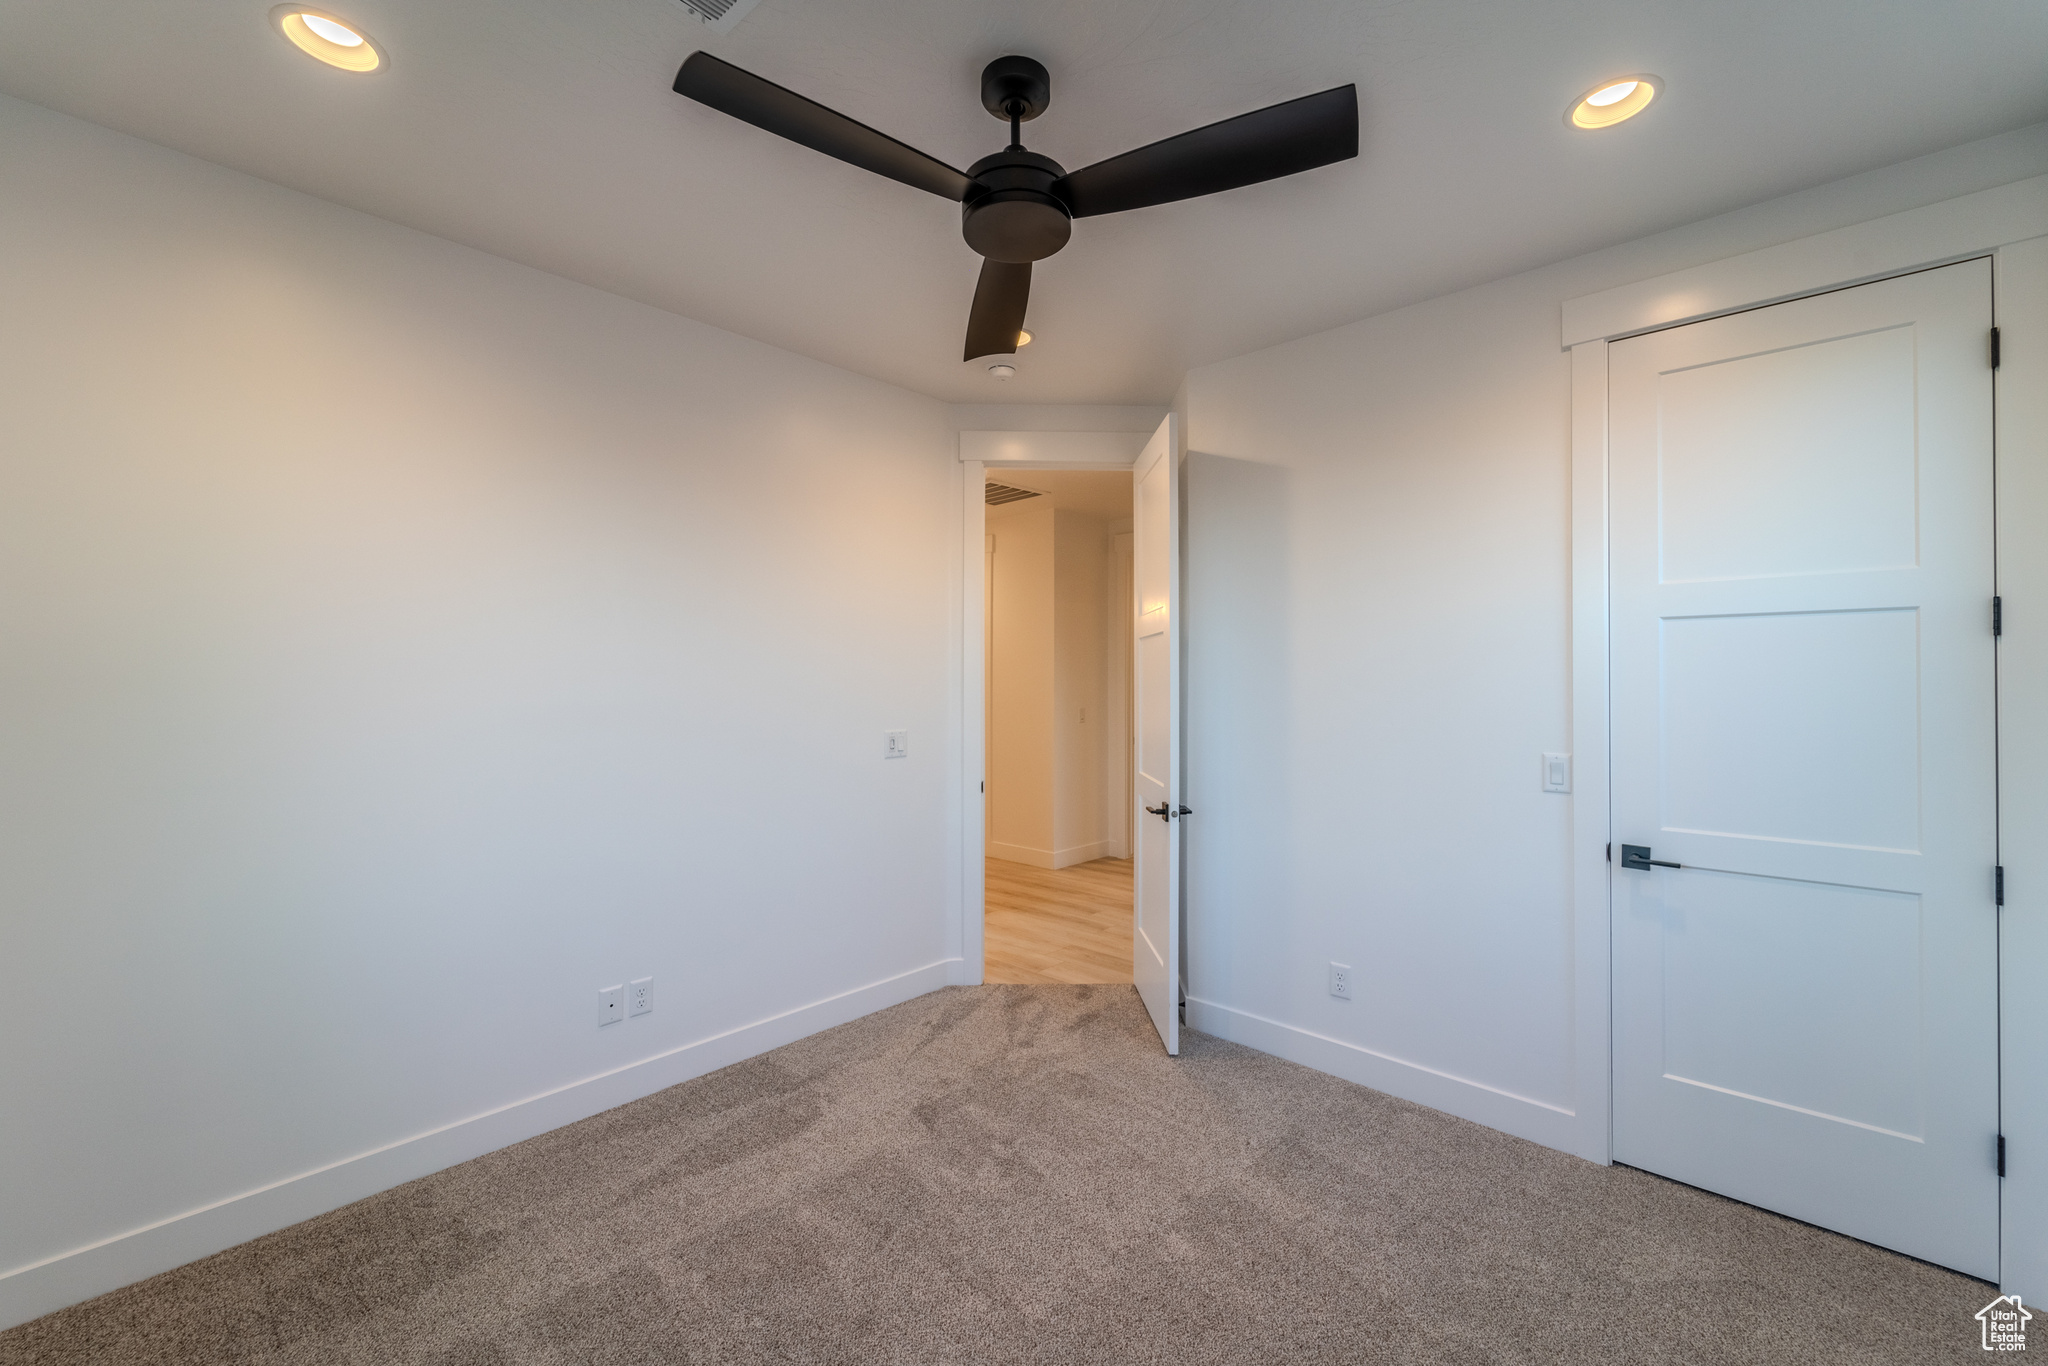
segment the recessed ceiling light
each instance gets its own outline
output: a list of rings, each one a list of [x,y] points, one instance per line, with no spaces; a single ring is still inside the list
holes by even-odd
[[[1033,334],[1027,330],[1020,330],[1018,337],[1017,344],[1020,349],[1025,346],[1030,344],[1033,339]]]
[[[271,10],[270,17],[277,30],[298,49],[328,65],[360,74],[383,70],[387,63],[381,48],[362,30],[337,16],[295,4],[281,4]]]
[[[1007,381],[1015,375],[1016,369],[1013,365],[999,363],[988,366],[989,374],[998,381]]]
[[[318,15],[301,12],[297,17],[314,33],[334,44],[351,48],[363,46],[362,36],[337,21]]]
[[[1584,130],[1605,128],[1629,119],[1646,108],[1661,90],[1661,81],[1655,76],[1640,74],[1610,79],[1588,91],[1573,103],[1566,116],[1567,125]]]

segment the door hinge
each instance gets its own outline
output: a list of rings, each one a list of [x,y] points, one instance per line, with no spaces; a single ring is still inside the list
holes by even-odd
[[[1992,606],[1992,630],[1995,638],[2002,636],[2002,596],[1994,596]]]
[[[1995,868],[1994,886],[1995,892],[1995,904],[2002,907],[2005,903],[2004,871],[2001,864]]]
[[[1997,1136],[1996,1151],[1996,1175],[2002,1179],[2006,1174],[2006,1145],[2005,1136],[2001,1134]]]
[[[1612,844],[1608,842],[1605,853],[1606,861],[1612,863]]]
[[[2000,368],[2000,329],[1994,326],[1990,331],[1990,366],[1995,370]]]

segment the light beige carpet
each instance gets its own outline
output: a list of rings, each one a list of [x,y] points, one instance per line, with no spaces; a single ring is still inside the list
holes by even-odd
[[[900,1363],[1926,1363],[1982,1360],[1971,1315],[1993,1295],[1982,1283],[1625,1168],[1603,1168],[1250,1051],[1193,1034],[1182,1059],[1164,1057],[1130,986],[950,988],[1,1334],[0,1361],[13,1366],[229,1366],[233,1363],[645,1366],[735,1362]]]

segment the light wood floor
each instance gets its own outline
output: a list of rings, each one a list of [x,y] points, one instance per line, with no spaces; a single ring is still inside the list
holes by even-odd
[[[1055,871],[992,858],[986,859],[985,981],[992,983],[1127,983],[1132,982],[1133,866],[1130,860],[1102,859]]]

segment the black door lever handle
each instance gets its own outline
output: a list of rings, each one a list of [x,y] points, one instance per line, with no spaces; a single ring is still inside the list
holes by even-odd
[[[1163,802],[1158,808],[1150,807],[1143,808],[1147,814],[1159,816],[1164,821],[1171,820],[1172,812],[1169,804]]]
[[[1647,846],[1622,844],[1622,866],[1626,869],[1646,871],[1653,867],[1664,867],[1676,869],[1683,867],[1681,863],[1650,858],[1653,849]]]

